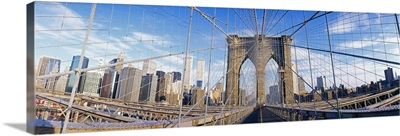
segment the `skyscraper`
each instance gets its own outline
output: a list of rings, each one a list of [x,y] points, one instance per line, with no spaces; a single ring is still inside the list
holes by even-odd
[[[117,63],[125,61],[124,60],[124,55],[126,55],[122,52],[121,52],[118,57],[119,58],[115,58],[117,59],[116,62]],[[121,72],[123,65],[117,65],[116,67],[115,65],[115,69],[119,74]]]
[[[95,96],[99,96],[98,92],[98,88],[100,83],[100,79],[102,76],[102,75],[101,71],[88,71],[87,73],[86,71],[86,76],[83,82],[85,82],[85,84],[83,86],[82,93],[86,95]]]
[[[115,58],[111,60],[107,63],[109,64],[113,64],[117,63],[117,58]],[[115,70],[115,67],[117,66],[112,66],[107,69],[107,70],[112,71],[110,70]]]
[[[152,60],[146,60],[145,62],[144,60],[143,67],[143,75],[151,74],[155,74],[156,72],[157,65],[156,62],[155,62]]]
[[[122,70],[122,66],[124,65],[119,65],[117,66],[112,66],[106,69],[105,70],[101,83],[100,93],[100,97],[109,98],[115,98],[115,97],[117,94],[117,87],[120,74],[119,74]],[[124,54],[121,52],[118,58],[115,58],[108,62],[110,63],[107,64],[113,64],[124,61],[123,60]]]
[[[195,88],[193,89],[192,90],[192,94],[190,100],[191,100],[191,104],[193,105],[197,103],[199,103],[195,106],[197,107],[201,107],[205,105],[205,100],[207,99],[201,99],[204,97],[205,93],[205,91],[203,89],[199,88]]]
[[[47,73],[54,74],[59,73],[60,69],[60,65],[61,61],[60,60],[50,59],[50,61],[48,67],[49,65],[48,70],[50,71],[45,73]],[[60,77],[51,77],[46,79],[46,86],[45,88],[47,89],[54,90],[56,83]]]
[[[65,90],[68,77],[68,75],[64,75],[62,76],[58,79],[56,83],[55,88],[54,90],[64,92]],[[64,72],[68,72],[70,68],[70,66],[66,66],[64,70]]]
[[[65,92],[69,92],[71,93],[72,91],[76,76],[75,74],[69,74],[66,87]],[[79,63],[80,59],[81,56],[77,55],[78,56],[73,56],[71,64],[69,71],[73,71],[74,69],[78,68]],[[89,59],[85,57],[84,56],[81,69],[87,68],[88,67]],[[83,82],[79,82],[78,87],[79,88],[85,83]],[[79,92],[79,90],[75,91],[78,92]],[[80,74],[83,75],[83,73]],[[80,79],[82,77],[81,75]],[[82,81],[81,79],[80,81]]]
[[[204,73],[205,61],[202,59],[198,59],[197,63],[196,72],[196,87],[202,88],[204,77],[204,75],[203,77]]]
[[[324,76],[321,76],[317,77],[317,89],[324,90],[327,88],[326,83],[326,77]]]
[[[117,83],[117,72],[115,71],[107,71],[109,72],[105,72],[103,76],[100,91],[100,97],[107,98],[112,98],[112,95],[115,90],[116,92],[116,87],[115,87]]]
[[[124,54],[125,53],[121,52],[118,57],[111,60],[110,60],[108,64],[114,64],[116,63],[123,62],[124,58]],[[112,66],[107,69],[110,70],[114,70],[118,72],[119,73],[121,72],[123,65],[118,65],[116,66]]]
[[[181,81],[182,75],[180,72],[172,72],[173,74],[173,82],[180,81]]]
[[[117,87],[117,95],[116,99],[118,99],[128,101],[138,102],[139,99],[140,87],[142,79],[141,80],[142,74],[142,70],[135,68],[131,65],[127,66],[129,67],[124,67],[119,77],[119,83]]]
[[[163,97],[165,97],[166,95],[165,91],[167,87],[167,79],[164,71],[156,71],[156,74],[158,78],[157,81],[156,97],[156,101],[159,102],[161,97],[165,96]]]
[[[45,56],[41,56],[39,60],[39,63],[36,71],[36,77],[44,75],[59,73],[60,69],[61,60],[53,57]],[[58,77],[52,77],[50,78],[46,78],[37,80],[37,83],[38,87],[49,89],[53,90],[57,81]]]
[[[384,70],[386,82],[389,86],[394,79],[393,70],[393,69],[389,67],[385,70]]]
[[[159,78],[155,75],[149,75],[142,76],[141,86],[139,98],[139,102],[149,102],[153,103],[155,102],[155,98],[157,86],[157,78]]]
[[[165,78],[165,82],[166,88],[165,86],[164,92],[166,99],[167,102],[170,102],[170,98],[171,99],[173,98],[171,97],[172,91],[172,86],[174,74],[173,72],[169,72],[164,76]],[[170,103],[168,103],[170,104],[172,103]]]
[[[301,77],[298,78],[299,88],[299,93],[301,94],[302,91],[306,91],[304,79],[303,81]]]
[[[191,77],[192,61],[192,57],[188,57],[184,60],[186,61],[186,65],[185,67],[186,71],[183,72],[185,72],[184,75],[184,79],[183,83],[185,92],[187,92],[190,88],[191,85],[190,84]]]
[[[182,88],[182,81],[178,80],[176,82],[172,82],[171,80],[170,84],[171,83],[168,88],[169,89],[168,93],[169,92],[167,99],[168,103],[171,104],[175,105],[179,105],[179,101],[178,103],[180,97],[180,93]],[[174,76],[173,72],[170,76]]]
[[[282,96],[280,92],[279,91],[279,86],[277,85],[273,85],[269,87],[270,95],[269,94],[270,98],[270,102],[274,102],[272,103],[278,102],[276,103],[281,103],[282,97],[280,96]]]

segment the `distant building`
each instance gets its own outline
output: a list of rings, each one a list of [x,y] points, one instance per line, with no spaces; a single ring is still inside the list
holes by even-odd
[[[102,79],[101,82],[101,86],[99,91],[100,93],[100,97],[107,98],[111,98],[116,99],[117,93],[117,89],[119,81],[119,77],[122,70],[123,65],[118,65],[116,66],[112,66],[108,68],[106,68]],[[108,64],[113,64],[123,62],[124,58],[124,53],[121,52],[117,59],[115,58],[108,62]]]
[[[98,97],[99,95],[98,90],[100,82],[100,80],[103,74],[101,71],[89,71],[85,73],[86,75],[86,77],[84,81],[85,83],[83,87],[82,93],[85,95],[96,96]]]
[[[182,89],[181,84],[182,86],[182,81],[177,81],[173,83],[172,84],[172,88],[171,89],[172,93],[179,94],[180,94]]]
[[[170,72],[169,72],[164,76],[166,79],[166,85],[165,94],[167,94],[171,93],[171,89],[173,81],[174,73]]]
[[[317,77],[317,89],[323,90],[327,89],[326,81],[326,77],[324,76],[321,76]]]
[[[155,62],[152,60],[146,60],[145,62],[144,60],[143,66],[143,70],[142,68],[143,72],[143,75],[151,74],[155,74],[156,72],[157,65],[156,62]]]
[[[180,81],[181,81],[182,77],[182,74],[179,72],[172,72],[173,74],[173,82]]]
[[[273,85],[269,87],[270,95],[269,94],[270,98],[270,102],[275,103],[281,103],[281,97],[282,95],[280,94],[279,87],[278,85]]]
[[[205,61],[202,59],[198,59],[197,63],[196,72],[196,87],[202,88],[203,85],[204,75]]]
[[[36,76],[40,76],[50,74],[52,71],[53,73],[55,68],[58,73],[60,69],[60,66],[61,60],[53,57],[45,56],[41,56],[39,60],[39,64],[38,64],[36,72]]]
[[[41,56],[36,70],[36,77],[44,75],[59,73],[60,69],[61,60],[53,57],[45,56]],[[53,90],[57,81],[58,77],[50,77],[52,78],[48,78],[40,79],[36,80],[37,84],[37,87]]]
[[[114,99],[118,99],[126,101],[138,102],[139,98],[140,89],[142,78],[142,70],[135,68],[131,65],[128,66],[123,68],[119,77],[119,82],[117,88],[116,98]]]
[[[62,75],[64,76],[59,76],[61,77],[57,80],[54,90],[64,92],[65,90],[68,77],[68,75]],[[66,66],[64,70],[64,72],[68,72],[70,68],[70,66]]]
[[[160,102],[162,100],[159,98],[167,96],[166,95],[166,93],[168,78],[167,79],[164,71],[156,71],[156,74],[158,78],[157,81],[156,97],[155,100],[156,102]]]
[[[66,87],[65,92],[67,92],[71,93],[73,88],[76,76],[75,74],[69,74]],[[77,55],[78,56],[73,56],[69,71],[73,71],[73,70],[78,68],[79,63],[80,59],[81,56]],[[81,69],[87,68],[89,63],[89,59],[85,57],[84,56],[82,64]],[[85,76],[81,76],[78,85],[78,90],[75,92],[78,93],[82,91],[83,90],[80,90],[84,84],[84,81],[82,81],[82,77],[84,77]],[[85,75],[83,71],[81,74],[81,75]]]
[[[185,92],[189,92],[188,91],[191,87],[190,81],[191,79],[192,60],[192,57],[188,57],[185,59],[186,63],[186,68],[185,66],[186,71],[183,72],[185,72],[184,75],[184,79],[183,83]]]
[[[177,81],[172,83],[171,84],[169,88],[170,88],[170,89],[168,97],[166,98],[169,103],[175,105],[180,105],[179,101],[181,94],[180,95],[182,88],[182,81]]]
[[[142,76],[141,87],[139,97],[139,102],[148,102],[153,103],[155,102],[155,98],[157,86],[157,78],[159,78],[155,75],[144,75],[146,76]]]
[[[306,89],[304,80],[300,77],[298,79],[299,87],[299,91],[300,95],[304,95],[305,93],[303,92],[307,92]]]
[[[195,107],[201,107],[205,105],[205,99],[201,99],[204,97],[205,93],[205,91],[203,89],[199,88],[196,88],[192,89],[191,101],[192,105],[196,104],[197,103],[199,104]]]
[[[100,90],[100,97],[106,98],[110,98],[111,96],[111,89],[114,84],[112,84],[112,75],[109,73],[104,73],[104,76],[103,74]]]
[[[384,70],[386,82],[388,85],[391,85],[391,82],[394,81],[393,69],[389,67],[385,70]]]

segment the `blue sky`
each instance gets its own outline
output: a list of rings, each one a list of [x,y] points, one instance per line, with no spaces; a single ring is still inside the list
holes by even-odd
[[[89,67],[98,65],[100,59],[104,59],[106,63],[112,59],[117,57],[121,52],[125,52],[125,60],[130,60],[162,55],[184,51],[187,42],[190,8],[186,7],[152,6],[109,4],[97,4],[96,10],[85,56],[89,58]],[[399,37],[393,14],[359,13],[345,13],[335,12],[328,15],[330,38],[333,50],[347,53],[399,62]],[[64,71],[65,66],[69,66],[73,55],[80,55],[91,9],[91,4],[79,3],[53,3],[37,2],[36,7],[35,59],[37,64],[40,56],[44,55],[56,57],[62,60],[60,71]],[[223,76],[224,66],[224,54],[226,42],[226,35],[215,27],[212,37],[212,25],[202,16],[198,12],[194,12],[190,37],[190,50],[209,48],[213,38],[213,51],[212,49],[210,82],[213,86]],[[371,80],[382,79],[383,71],[390,65],[338,55],[334,55],[335,72],[337,76],[337,81],[353,88]],[[225,32],[229,34],[237,34],[241,36],[254,36],[255,32],[254,13],[252,9],[236,9],[216,8],[216,24]],[[265,35],[274,37],[279,32],[304,21],[303,11],[267,10]],[[314,48],[329,50],[326,25],[324,16],[307,23],[308,45]],[[315,51],[311,51],[314,80],[317,76],[326,75],[331,79],[327,81],[332,84],[330,61],[329,54]],[[298,48],[295,55],[292,47],[292,60],[296,63],[296,55],[299,74],[311,84],[307,50]],[[169,71],[183,71],[183,55],[155,59],[158,70]],[[197,58],[202,58],[206,62],[204,78],[206,80],[208,75],[209,57],[209,50],[190,53],[193,58],[192,75],[192,83],[194,83]],[[243,66],[246,82],[240,85],[254,91],[255,70],[251,63],[246,62]],[[294,35],[292,45],[307,47],[307,43],[304,27]],[[274,79],[273,74],[277,66],[272,62],[267,65],[266,79]],[[256,13],[259,33],[261,33],[262,18],[264,10],[258,9]],[[214,16],[214,8],[202,8],[197,8],[208,15]],[[312,16],[316,11],[304,11],[306,20]],[[290,35],[295,29],[291,29],[281,34]],[[268,80],[266,85],[273,85],[276,80]],[[142,63],[134,63],[135,67],[142,68]],[[399,73],[398,65],[393,69]],[[278,23],[278,19],[285,14],[285,15]]]

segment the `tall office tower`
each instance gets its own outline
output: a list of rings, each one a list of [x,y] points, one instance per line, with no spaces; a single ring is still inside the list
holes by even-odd
[[[171,88],[172,93],[179,94],[181,93],[182,87],[181,89],[182,81],[177,81],[173,83],[172,84],[172,90]]]
[[[167,79],[164,71],[156,71],[156,74],[158,78],[157,81],[156,97],[155,100],[156,102],[160,102],[162,100],[159,98],[162,98],[166,96],[166,91],[167,83]]]
[[[68,78],[68,75],[64,75],[62,76],[58,79],[56,83],[55,88],[54,90],[64,92],[65,90]],[[70,68],[70,66],[66,66],[64,70],[64,72],[68,72]]]
[[[60,69],[61,60],[53,57],[45,56],[41,56],[39,60],[39,63],[37,67],[36,73],[36,77],[44,75],[53,74],[58,73]],[[58,78],[59,77],[53,77],[49,78],[39,79],[36,81],[39,88],[44,88],[48,89],[53,90],[55,85]]]
[[[175,105],[180,105],[179,100],[181,96],[182,85],[182,81],[178,81],[180,80],[177,81],[172,83],[171,86],[170,96],[169,103]]]
[[[172,72],[173,74],[173,81],[171,82],[181,81],[182,77],[182,74],[179,72]]]
[[[113,85],[112,82],[113,81],[112,78],[112,74],[106,72],[105,74],[104,72],[103,79],[101,82],[100,93],[100,97],[106,98],[110,98],[111,92],[111,86]]]
[[[292,67],[291,67],[293,71],[292,70],[293,76],[293,90],[288,90],[294,93],[295,94],[299,94],[299,86],[297,72],[298,74],[296,65],[292,62]],[[290,94],[288,95],[292,95],[294,94]]]
[[[173,72],[168,72],[169,73],[166,73],[165,77],[166,79],[166,83],[167,87],[166,92],[168,95],[171,91],[171,87],[173,82],[174,74]]]
[[[139,102],[148,102],[153,103],[155,102],[155,98],[157,86],[157,78],[159,78],[155,75],[149,75],[142,76],[141,86],[139,98]]]
[[[164,77],[165,77],[165,86],[166,84],[164,91],[166,101],[165,99],[165,101],[169,103],[169,104],[172,104],[168,102],[170,102],[171,96],[170,94],[172,94],[172,86],[174,74],[175,73],[169,72],[168,71]]]
[[[279,89],[279,85],[273,85],[269,87],[271,102],[276,103],[274,102],[281,103],[281,97],[282,99]]]
[[[183,80],[184,91],[187,92],[189,91],[191,87],[190,83],[191,79],[191,75],[192,63],[192,57],[188,57],[184,60],[186,61],[186,65],[185,67],[186,71],[183,72],[185,72],[184,75],[184,82]]]
[[[203,83],[204,79],[204,75],[205,61],[202,59],[198,59],[197,63],[196,72],[196,87],[202,88]]]
[[[100,71],[89,71],[87,72],[85,77],[84,82],[85,83],[82,88],[82,93],[85,95],[94,96],[98,97],[99,96],[98,92],[98,88],[100,83],[100,80],[102,76],[102,72]]]
[[[145,62],[144,60],[143,67],[143,75],[151,74],[155,74],[156,72],[157,65],[156,62],[155,62],[152,60],[146,60]]]
[[[124,60],[124,54],[125,53],[121,52],[118,57],[111,60],[110,60],[108,64],[113,64],[121,62],[125,61]],[[118,72],[119,73],[121,72],[123,65],[119,65],[115,66],[112,66],[106,69],[106,71],[109,70],[107,71],[112,71],[114,70]]]
[[[105,72],[103,76],[100,90],[100,97],[107,98],[112,98],[112,93],[113,95],[114,90],[116,90],[116,86],[115,88],[117,77],[116,79],[117,75],[117,72],[115,71],[107,71],[109,72]]]
[[[138,69],[133,67],[133,65],[129,65],[128,67],[124,67],[119,77],[119,83],[117,87],[116,99],[118,99],[128,101],[138,102],[139,99],[140,87],[142,79],[142,70]]]
[[[52,67],[49,73],[52,74],[54,74],[59,73],[60,69],[60,62],[62,61],[58,60],[50,59],[49,68]],[[46,86],[45,88],[47,89],[54,90],[54,89],[56,85],[56,83],[60,77],[59,76],[57,77],[51,77],[46,79]]]
[[[106,71],[113,71],[111,70],[115,71],[116,70],[116,66],[112,66],[108,68],[107,67]],[[117,58],[115,58],[111,60],[107,63],[109,64],[113,64],[117,63]]]
[[[101,76],[99,79],[98,87],[97,92],[97,93],[100,97],[101,87],[102,89],[102,84],[104,73],[104,71],[105,73],[104,68],[101,68],[97,70],[100,72]],[[99,68],[100,67],[104,65],[104,62],[102,58],[101,57],[98,63]]]
[[[326,82],[326,77],[324,76],[321,76],[317,77],[317,89],[323,90],[327,89]]]
[[[105,69],[105,71],[101,83],[100,93],[100,97],[107,98],[111,98],[115,99],[116,93],[117,91],[117,87],[120,74],[119,73],[123,70],[121,69],[123,68],[119,69],[121,67],[112,66],[110,67]],[[121,53],[118,58],[115,58],[108,62],[110,63],[107,64],[113,64],[124,61],[123,60],[123,53]],[[122,67],[122,65],[117,65],[120,66]]]
[[[73,88],[76,76],[75,74],[69,74],[67,82],[67,86],[66,87],[65,92],[67,92],[71,93]],[[79,63],[80,59],[81,56],[77,55],[78,56],[73,56],[69,71],[73,71],[74,69],[78,68]],[[82,72],[81,75],[83,76],[81,76],[79,81],[80,81],[78,85],[78,90],[76,90],[77,93],[81,91],[80,90],[84,84],[84,82],[82,82],[82,77],[84,78],[85,72]],[[84,56],[81,69],[87,68],[88,67],[89,59],[85,57]]]
[[[301,79],[301,77],[298,78],[299,86],[299,92],[304,91],[306,91],[306,86],[304,82],[305,81]]]
[[[389,67],[385,70],[384,70],[386,82],[389,86],[394,79],[393,70],[393,69]]]

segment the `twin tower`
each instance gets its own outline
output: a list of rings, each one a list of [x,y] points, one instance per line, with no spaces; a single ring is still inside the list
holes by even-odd
[[[284,35],[280,37],[266,37],[263,35],[257,35],[253,37],[240,37],[237,35],[230,35],[227,37],[228,49],[228,64],[226,82],[226,88],[224,100],[228,105],[239,105],[239,77],[241,67],[245,60],[249,59],[254,65],[256,69],[257,95],[257,104],[261,104],[265,103],[265,86],[264,88],[265,70],[266,65],[272,58],[278,64],[279,68],[278,68],[280,80],[280,86],[283,91],[282,96],[282,100],[286,103],[294,103],[293,90],[293,75],[294,77],[291,67],[291,51],[290,44],[292,40],[289,36]]]

